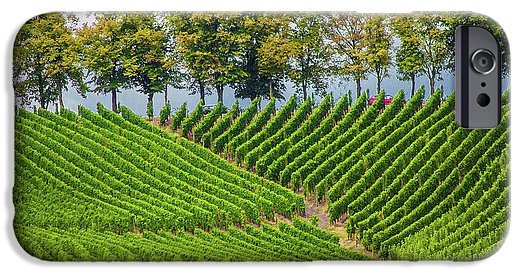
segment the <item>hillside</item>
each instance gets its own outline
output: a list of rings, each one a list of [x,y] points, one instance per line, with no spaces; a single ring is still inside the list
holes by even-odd
[[[442,99],[443,91],[439,89],[424,102],[424,91],[420,88],[407,103],[403,91],[397,93],[390,104],[384,107],[384,92],[369,106],[367,95],[361,95],[353,105],[345,94],[336,104],[329,94],[315,109],[310,98],[298,105],[295,98],[291,98],[281,110],[270,115],[274,108],[272,101],[258,114],[256,101],[241,115],[227,114],[218,119],[207,133],[193,140],[245,169],[304,195],[307,202],[307,216],[318,215],[321,219],[321,227],[340,234],[345,230],[348,238],[385,258],[406,259],[474,259],[483,257],[501,244],[508,220],[507,151],[509,133],[508,128],[508,91],[503,98],[502,124],[491,130],[468,130],[459,128],[454,118],[454,94]],[[222,131],[214,131],[220,125]]]
[[[121,116],[98,105],[98,115],[79,105],[79,115],[65,109],[60,115],[42,109],[36,114],[20,109],[16,117],[15,142],[16,177],[13,195],[16,210],[14,224],[17,237],[22,245],[30,254],[46,260],[137,260],[154,261],[177,260],[211,260],[260,261],[291,260],[298,261],[322,259],[367,259],[368,257],[340,246],[338,237],[293,216],[305,212],[303,199],[286,188],[235,167],[202,147],[157,128],[122,107]]]
[[[497,128],[486,130],[466,130],[458,127],[454,119],[454,95],[442,99],[442,91],[438,90],[423,103],[424,90],[419,90],[407,103],[401,90],[386,107],[383,92],[370,106],[365,94],[353,102],[345,95],[336,103],[329,94],[317,107],[310,98],[300,104],[294,96],[277,112],[274,99],[259,111],[259,99],[241,113],[236,106],[224,114],[221,106],[206,115],[196,109],[188,117],[177,114],[180,124],[159,128],[121,105],[118,114],[98,105],[98,115],[79,105],[78,113],[67,110],[57,114],[41,109],[35,114],[19,108],[16,118],[15,140],[16,180],[14,189],[15,217],[14,225],[20,242],[30,254],[49,260],[115,260],[276,261],[337,260],[381,258],[418,260],[425,259],[444,259],[463,260],[484,257],[501,244],[508,224],[507,144],[508,138],[508,92],[504,96],[503,120]],[[305,219],[319,221],[312,224]]]

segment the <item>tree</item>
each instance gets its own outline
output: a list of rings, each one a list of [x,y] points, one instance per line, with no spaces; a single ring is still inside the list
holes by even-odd
[[[69,85],[73,86],[81,95],[85,94],[87,87],[83,81],[82,69],[79,63],[78,46],[71,29],[68,28],[65,15],[58,13],[50,13],[37,16],[31,19],[24,24],[17,35],[14,45],[13,60],[13,84],[18,102],[22,105],[28,105],[36,101],[43,108],[48,108],[49,104],[58,101],[58,105],[63,108],[62,93],[67,90]],[[68,15],[68,21],[76,22],[76,17]]]
[[[325,23],[318,14],[307,13],[292,16],[289,32],[290,45],[290,69],[288,72],[288,76],[295,86],[297,92],[302,93],[303,100],[306,100],[308,88],[312,88],[318,94],[323,96],[327,85],[326,78],[328,74],[328,67],[331,54],[330,50],[323,40],[323,32],[322,27]]]
[[[377,93],[381,92],[381,83],[383,79],[389,76],[388,70],[392,64],[392,57],[390,51],[393,43],[392,34],[388,29],[383,16],[370,16],[365,19],[364,30],[364,35],[363,39],[365,48],[365,57],[370,69],[370,73],[377,79]]]
[[[395,58],[397,67],[398,79],[411,82],[411,96],[413,96],[415,92],[415,80],[418,75],[422,74],[423,70],[423,53],[420,48],[420,41],[419,41],[413,18],[409,16],[402,16],[400,17],[396,17],[392,19],[391,25],[395,33],[399,38],[402,44],[396,49]]]
[[[85,23],[82,29],[78,30],[77,34],[83,46],[82,51],[82,62],[87,71],[88,82],[93,87],[92,92],[104,94],[111,93],[112,103],[112,110],[117,112],[117,94],[123,88],[129,88],[129,81],[124,75],[123,63],[125,58],[124,56],[126,48],[126,35],[124,32],[124,26],[123,15],[105,13],[96,15],[96,21],[91,24]]]
[[[435,90],[435,82],[442,79],[442,72],[449,68],[450,68],[450,61],[453,55],[453,51],[450,50],[448,42],[450,39],[448,29],[445,23],[447,16],[436,14],[422,14],[419,16],[413,16],[406,20],[411,20],[410,24],[413,24],[413,28],[415,32],[420,50],[423,56],[423,74],[429,79],[430,93],[432,94]]]
[[[243,68],[247,75],[235,86],[235,97],[240,98],[249,98],[252,100],[259,97],[284,99],[282,92],[284,88],[283,79],[283,69],[279,68],[282,64],[282,55],[285,44],[274,44],[275,41],[284,42],[281,40],[283,31],[287,26],[288,21],[285,15],[279,14],[270,14],[248,13],[243,15],[242,20],[242,31],[246,33],[249,37],[246,44],[246,50],[244,51],[242,60],[244,61]],[[278,64],[270,64],[276,62]]]
[[[154,94],[166,91],[168,84],[174,84],[176,87],[182,78],[173,76],[180,76],[175,67],[174,56],[170,51],[168,37],[154,14],[128,14],[123,16],[123,22],[122,29],[124,46],[123,63],[123,72],[130,86],[138,87],[138,91],[148,96],[148,104],[152,105]],[[167,99],[167,93],[165,93],[165,102]]]
[[[279,98],[282,97],[281,89],[285,86],[281,83],[290,69],[289,64],[292,51],[290,41],[286,34],[286,27],[283,26],[282,30],[272,35],[266,37],[257,50],[257,57],[259,73],[268,79],[268,89],[269,97],[275,97]],[[288,25],[284,22],[283,25]]]
[[[364,38],[365,34],[364,29],[365,18],[363,14],[337,13],[328,17],[327,23],[325,25],[325,33],[326,37],[330,42],[330,46],[335,51],[334,60],[335,65],[334,74],[339,76],[346,77],[348,76],[355,81],[357,97],[361,96],[361,81],[367,78],[368,67],[366,63],[365,41]]]
[[[173,27],[177,42],[177,48],[181,54],[184,60],[190,75],[198,83],[201,100],[204,100],[205,86],[210,85],[216,89],[218,102],[222,102],[223,98],[224,87],[228,85],[233,85],[240,82],[247,75],[242,66],[243,62],[241,58],[249,36],[242,32],[242,20],[240,14],[226,13],[195,13],[191,14],[176,14],[169,17],[170,25]]]

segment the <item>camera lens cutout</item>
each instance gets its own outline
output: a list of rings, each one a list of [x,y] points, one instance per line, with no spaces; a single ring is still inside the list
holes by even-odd
[[[486,107],[490,102],[490,98],[487,94],[483,93],[482,93],[478,95],[477,99],[477,103],[482,107]]]
[[[475,71],[481,74],[488,74],[494,69],[495,65],[495,60],[494,55],[489,51],[484,49],[480,49],[473,53],[471,60],[471,63]]]

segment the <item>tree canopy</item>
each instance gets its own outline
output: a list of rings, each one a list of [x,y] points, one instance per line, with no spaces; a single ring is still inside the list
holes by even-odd
[[[75,22],[75,17],[67,17],[57,13],[49,13],[40,15],[31,19],[24,24],[18,33],[14,44],[13,61],[13,84],[18,102],[22,105],[28,105],[36,101],[41,108],[47,108],[49,104],[58,101],[59,106],[63,108],[62,93],[71,85],[84,96],[87,88],[83,81],[83,75],[78,53],[80,46],[73,35],[73,31],[67,27],[67,21]]]
[[[381,82],[392,75],[394,66],[396,77],[402,81],[410,81],[413,95],[417,76],[427,77],[431,93],[435,90],[436,82],[442,79],[444,72],[453,72],[454,40],[454,29],[461,24],[477,25],[491,30],[499,42],[503,53],[503,72],[508,74],[508,46],[503,32],[499,26],[486,16],[449,13],[424,13],[409,15],[379,15],[335,12],[331,13],[229,13],[178,12],[174,13],[92,13],[82,20],[73,15],[54,13],[40,15],[28,21],[20,30],[15,41],[13,59],[13,82],[18,105],[38,104],[43,109],[50,105],[63,106],[62,94],[72,88],[85,97],[88,92],[111,95],[113,111],[118,109],[117,94],[133,89],[147,96],[148,106],[152,107],[154,94],[164,92],[164,103],[168,98],[168,86],[199,94],[201,100],[205,101],[205,95],[216,94],[218,103],[223,101],[226,87],[230,87],[235,97],[253,99],[258,97],[284,99],[285,83],[291,82],[296,93],[304,100],[309,96],[324,96],[333,79],[354,80],[357,97],[361,95],[363,81],[372,76],[377,82],[377,93],[381,90]]]

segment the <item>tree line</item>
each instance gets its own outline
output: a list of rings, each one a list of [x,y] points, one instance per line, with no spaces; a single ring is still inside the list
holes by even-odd
[[[454,43],[453,39],[456,26],[463,24],[479,25],[490,29],[500,41],[504,53],[503,58],[504,72],[508,71],[508,47],[502,30],[490,19],[480,15],[444,14],[376,15],[338,12],[321,13],[102,13],[90,14],[87,20],[72,14],[50,13],[34,17],[21,27],[14,44],[13,65],[13,82],[18,105],[37,103],[41,108],[47,108],[51,103],[63,108],[62,94],[72,87],[84,97],[88,93],[111,94],[113,111],[118,109],[117,94],[128,89],[134,89],[148,96],[148,106],[152,106],[154,94],[163,93],[166,103],[168,87],[189,90],[191,94],[198,94],[203,102],[206,95],[217,94],[217,102],[222,102],[225,87],[231,87],[236,98],[254,99],[258,97],[283,99],[284,81],[291,81],[297,94],[305,101],[309,93],[323,96],[331,79],[338,78],[355,82],[357,97],[362,93],[362,81],[372,77],[377,81],[377,93],[381,90],[381,82],[389,76],[391,66],[396,68],[396,77],[402,81],[410,81],[413,95],[416,77],[424,76],[428,79],[431,93],[435,90],[436,81],[441,80],[443,72],[453,71]]]

